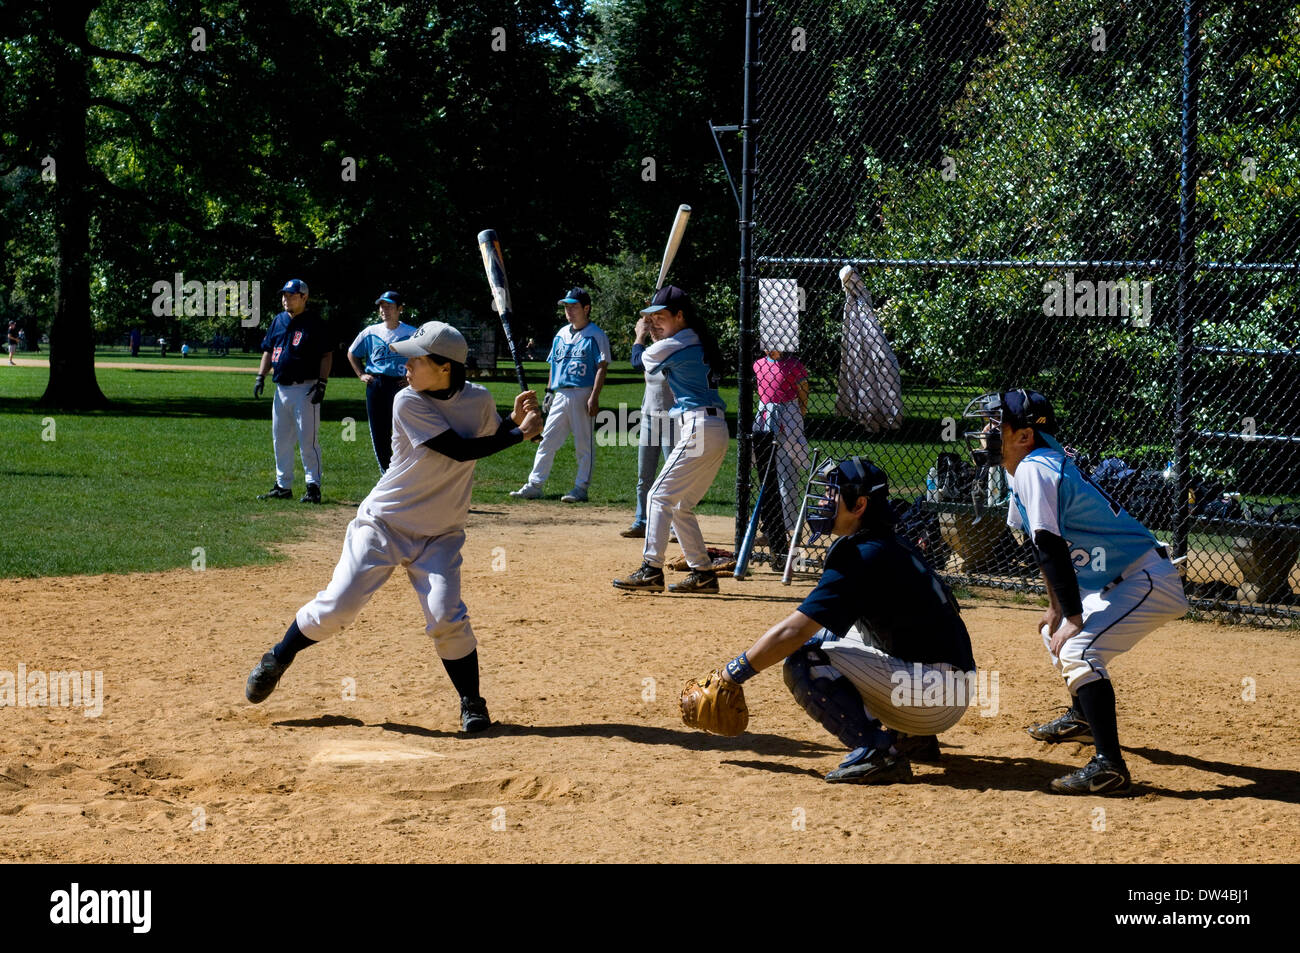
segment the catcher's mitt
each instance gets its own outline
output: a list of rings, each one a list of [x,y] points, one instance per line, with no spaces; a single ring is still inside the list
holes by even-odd
[[[741,734],[747,726],[749,715],[742,686],[724,679],[716,669],[700,681],[692,678],[683,688],[680,701],[683,720],[686,725],[724,736],[735,736]]]
[[[736,564],[735,554],[725,550],[708,547],[707,552],[712,561],[712,571],[721,576],[730,576],[735,568]],[[675,559],[667,563],[667,568],[677,571],[685,572],[690,570],[685,554],[679,554]]]

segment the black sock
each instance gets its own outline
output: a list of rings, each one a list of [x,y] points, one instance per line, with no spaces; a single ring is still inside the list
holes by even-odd
[[[1115,692],[1109,679],[1102,678],[1081,686],[1077,695],[1077,699],[1090,726],[1098,754],[1116,763],[1124,763],[1118,737]]]
[[[456,690],[461,697],[479,698],[479,670],[477,653],[476,649],[468,655],[460,659],[452,660],[442,659],[443,665],[451,679]]]
[[[297,653],[309,646],[316,644],[314,640],[308,639],[300,630],[295,619],[288,627],[282,641],[272,648],[272,653],[281,664],[287,665],[292,662]]]

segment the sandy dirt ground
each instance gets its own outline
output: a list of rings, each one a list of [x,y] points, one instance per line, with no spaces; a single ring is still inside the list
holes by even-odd
[[[178,363],[161,363],[110,361],[95,362],[94,366],[98,369],[118,369],[197,371],[210,371],[255,373],[256,365],[248,362],[242,366],[202,364],[199,359],[181,359],[177,353]],[[49,367],[48,359],[19,358],[15,362],[16,366]]]
[[[1294,862],[1300,858],[1300,641],[1294,632],[1178,622],[1149,637],[1115,666],[1121,733],[1136,789],[1126,798],[1065,798],[1046,793],[1049,780],[1085,763],[1091,752],[1079,745],[1040,746],[1023,727],[1054,716],[1066,697],[1033,630],[1039,609],[997,600],[969,600],[965,613],[980,667],[997,675],[997,707],[974,708],[942,738],[943,764],[916,766],[913,782],[886,786],[828,785],[822,780],[844,751],[797,707],[774,669],[749,683],[750,731],[732,740],[692,732],[681,724],[676,701],[682,682],[730,658],[795,607],[813,579],[785,588],[763,566],[743,584],[725,579],[720,597],[628,594],[608,582],[639,565],[639,545],[616,535],[629,514],[554,504],[499,504],[472,511],[464,567],[465,594],[480,641],[484,690],[497,726],[481,736],[459,736],[458,706],[404,575],[396,574],[349,631],[302,654],[267,703],[253,707],[242,696],[248,670],[333,570],[351,507],[326,506],[311,537],[287,549],[288,562],[267,568],[10,581],[0,613],[0,671],[102,670],[104,710],[95,718],[74,707],[0,707],[0,860],[27,862],[403,862],[730,861]],[[710,544],[730,547],[731,520],[704,519]]]

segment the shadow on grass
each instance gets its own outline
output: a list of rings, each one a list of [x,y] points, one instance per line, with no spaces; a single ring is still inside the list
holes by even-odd
[[[0,471],[0,477],[21,477],[25,478],[34,477],[44,479],[59,478],[64,479],[83,478],[85,474],[62,471],[29,471],[6,469]]]
[[[115,399],[105,408],[67,412],[75,416],[120,418],[125,417],[216,418],[238,420],[264,420],[269,423],[271,416],[271,402],[268,395],[260,400],[242,397],[178,396]],[[343,416],[351,416],[360,421],[366,420],[365,400],[332,400],[326,397],[327,415],[335,420]],[[37,406],[35,398],[0,398],[0,414],[55,413],[48,408]]]
[[[116,398],[105,408],[68,412],[51,410],[47,407],[38,407],[36,398],[0,397],[0,414],[65,413],[75,416],[197,418],[270,421],[272,409],[270,384],[262,399],[241,396],[233,397],[189,396],[185,395],[139,398]],[[367,419],[365,399],[335,399],[328,396],[324,400],[322,424],[350,416],[362,425]],[[504,406],[497,408],[504,414],[509,413],[510,408]]]

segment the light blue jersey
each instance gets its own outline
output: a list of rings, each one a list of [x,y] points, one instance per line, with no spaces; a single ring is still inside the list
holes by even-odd
[[[711,407],[726,410],[725,403],[711,383],[711,370],[705,361],[704,352],[697,333],[692,328],[685,328],[676,334],[651,344],[642,354],[642,364],[647,373],[663,373],[675,398],[670,414],[675,416],[687,411]]]
[[[1098,592],[1158,545],[1153,535],[1084,475],[1058,446],[1034,450],[1023,459],[1010,477],[1012,503],[1008,511],[1008,525],[1031,534],[1043,530],[1062,537],[1068,545],[1081,592]]]
[[[391,345],[414,335],[417,329],[401,321],[391,332],[383,322],[377,323],[367,327],[360,332],[349,347],[349,352],[365,362],[365,373],[395,377],[403,377],[405,373],[406,358],[391,352]]]
[[[601,363],[607,364],[613,359],[607,335],[593,324],[589,323],[577,332],[568,324],[555,335],[548,361],[551,366],[549,386],[553,389],[570,388],[589,388],[594,386],[598,368]]]

